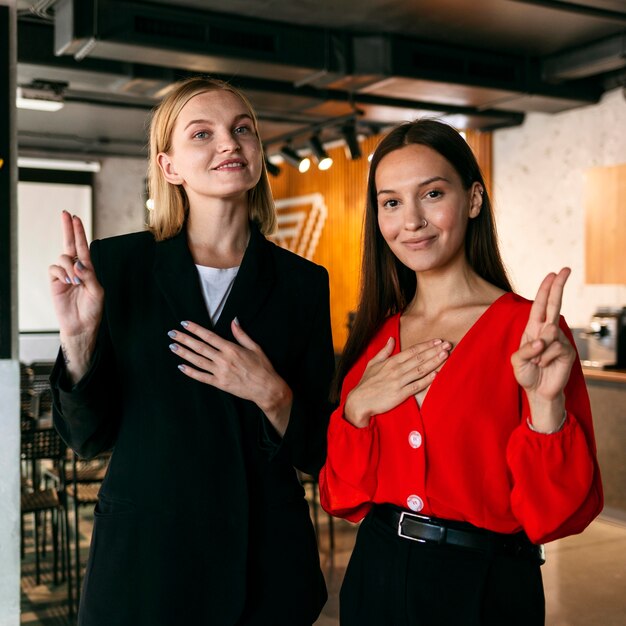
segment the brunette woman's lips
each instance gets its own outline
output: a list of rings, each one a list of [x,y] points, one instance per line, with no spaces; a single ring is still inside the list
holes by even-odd
[[[246,163],[240,159],[230,159],[221,163],[213,169],[218,170],[239,170],[245,167]]]
[[[405,240],[400,243],[410,249],[416,250],[423,249],[429,247],[431,243],[435,240],[434,236],[430,237],[426,237],[414,239]]]

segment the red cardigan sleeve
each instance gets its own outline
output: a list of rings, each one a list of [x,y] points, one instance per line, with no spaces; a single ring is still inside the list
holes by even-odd
[[[522,392],[523,419],[510,438],[507,449],[507,460],[513,479],[511,498],[512,511],[532,541],[536,543],[542,543],[580,532],[596,517],[603,507],[603,497],[600,473],[597,461],[590,404],[580,363],[576,358],[565,391],[565,397],[567,416],[563,428],[555,434],[543,434],[532,431],[526,423],[525,416],[530,415],[526,395]],[[573,345],[572,333],[561,318],[561,327]]]
[[[327,460],[319,475],[319,489],[321,506],[330,514],[356,522],[362,519],[368,513],[377,485],[377,470],[379,454],[378,437],[375,420],[371,420],[366,428],[356,428],[344,418],[344,408],[346,399],[351,390],[359,383],[372,354],[371,350],[366,350],[348,373],[343,383],[339,407],[331,415],[327,438],[328,442]]]

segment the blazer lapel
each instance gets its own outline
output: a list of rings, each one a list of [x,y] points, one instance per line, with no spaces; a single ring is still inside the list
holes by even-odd
[[[202,293],[199,276],[188,246],[185,228],[176,236],[156,244],[155,261],[153,270],[156,281],[178,321],[190,320],[212,330],[228,340],[234,341],[230,328],[230,324],[234,317],[238,317],[244,329],[255,317],[269,295],[275,278],[275,269],[271,249],[272,244],[265,239],[254,222],[250,222],[250,239],[232,289],[214,329],[209,316]]]
[[[153,272],[156,281],[178,321],[190,320],[212,330],[212,324],[202,294],[197,270],[188,247],[185,227],[174,237],[163,241],[157,242]]]
[[[216,324],[215,331],[229,340],[234,340],[230,329],[230,325],[234,317],[238,318],[244,330],[248,327],[270,294],[275,278],[275,268],[270,244],[260,232],[256,223],[250,221],[250,240],[246,250],[238,273],[224,308]]]

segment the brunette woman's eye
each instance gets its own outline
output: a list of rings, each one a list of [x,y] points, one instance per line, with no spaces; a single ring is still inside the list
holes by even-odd
[[[443,192],[439,190],[432,190],[428,192],[427,191],[426,197],[427,197],[431,199],[435,199],[441,197],[443,194]]]
[[[391,209],[396,208],[399,204],[398,200],[394,199],[389,199],[382,203],[382,207],[384,208]]]

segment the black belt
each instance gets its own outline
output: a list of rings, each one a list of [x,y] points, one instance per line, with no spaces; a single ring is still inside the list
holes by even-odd
[[[475,550],[491,554],[501,554],[515,557],[528,558],[543,564],[545,560],[545,553],[542,545],[534,545],[523,532],[512,534],[499,533],[475,527],[467,523],[444,520],[415,514],[390,504],[383,504],[373,506],[371,515],[393,529],[399,537],[406,539],[429,544],[442,544]]]

